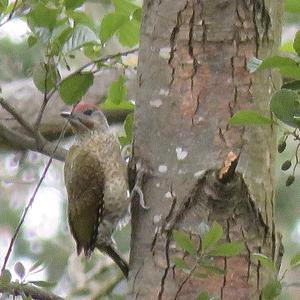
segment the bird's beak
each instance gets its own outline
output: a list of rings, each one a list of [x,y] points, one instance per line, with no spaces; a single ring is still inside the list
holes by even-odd
[[[71,112],[65,111],[61,112],[60,114],[63,118],[67,118],[67,119],[71,117]]]
[[[81,113],[73,112],[73,113],[66,111],[60,113],[61,116],[69,121],[72,126],[78,130],[81,128],[86,130],[87,129],[92,129],[94,125],[94,124],[90,119],[90,118]]]

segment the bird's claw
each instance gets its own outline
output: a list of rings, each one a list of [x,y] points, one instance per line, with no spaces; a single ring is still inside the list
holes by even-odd
[[[131,199],[133,199],[135,192],[138,195],[139,199],[139,203],[142,208],[146,210],[150,209],[148,208],[151,208],[146,205],[142,189],[137,185],[135,185],[131,193]]]

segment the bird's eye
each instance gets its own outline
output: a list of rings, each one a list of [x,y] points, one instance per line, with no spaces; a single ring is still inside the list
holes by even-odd
[[[84,111],[83,114],[90,116],[91,116],[91,114],[95,111],[92,109],[88,109]]]

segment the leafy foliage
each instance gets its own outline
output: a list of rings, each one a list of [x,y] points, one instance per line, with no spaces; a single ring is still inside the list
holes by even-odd
[[[293,184],[295,180],[295,171],[300,161],[298,151],[300,147],[300,100],[299,96],[300,86],[300,67],[299,63],[300,57],[300,31],[298,31],[295,36],[292,44],[293,50],[293,56],[289,57],[281,56],[276,56],[268,57],[263,60],[256,58],[252,58],[248,63],[248,68],[251,73],[258,71],[264,71],[270,69],[277,69],[281,74],[289,80],[282,85],[280,90],[277,91],[272,95],[269,108],[273,118],[271,119],[266,117],[255,111],[240,111],[235,113],[229,120],[229,124],[234,125],[278,125],[282,127],[286,125],[293,130],[285,129],[283,135],[278,143],[278,153],[283,153],[286,149],[287,144],[286,142],[289,136],[299,142],[294,155],[295,161],[291,159],[287,160],[282,164],[281,169],[284,171],[290,170],[293,165],[292,172],[286,180],[286,186],[289,186]],[[286,9],[297,13],[299,10],[299,3],[291,0],[286,2]]]
[[[207,278],[211,273],[223,276],[225,274],[225,270],[218,267],[214,263],[213,257],[227,257],[240,255],[244,247],[242,242],[222,242],[221,239],[224,238],[224,233],[221,225],[214,221],[209,230],[202,235],[199,245],[195,241],[189,234],[183,231],[175,230],[173,232],[173,238],[176,244],[176,248],[184,252],[185,254],[183,258],[178,256],[173,257],[172,260],[176,267],[194,278]],[[204,293],[199,294],[196,299],[211,299],[205,291]],[[185,260],[188,256],[189,260]]]
[[[240,111],[238,112],[230,119],[229,124],[234,125],[247,125],[245,124],[252,125],[268,125],[272,124],[272,123],[271,119],[266,117],[255,111],[250,111],[243,110],[245,111]]]
[[[196,245],[195,244],[187,234],[181,231],[174,231],[173,234],[174,239],[178,247],[192,255],[196,255],[197,251]]]
[[[85,72],[83,73],[77,73],[73,74],[66,78],[60,83],[59,87],[59,91],[60,95],[66,104],[74,104],[79,101],[81,100],[81,99],[86,93],[88,89],[93,83],[94,77],[93,73],[89,72]]]
[[[18,18],[27,23],[30,32],[23,43],[21,48],[16,44],[17,54],[31,59],[37,63],[32,67],[31,60],[22,73],[31,74],[36,88],[43,93],[41,100],[41,105],[45,105],[57,91],[66,105],[73,105],[82,99],[93,84],[95,75],[104,69],[114,67],[118,62],[118,68],[126,67],[121,62],[122,53],[109,55],[105,46],[114,36],[114,42],[126,47],[132,47],[138,43],[141,17],[141,7],[129,0],[114,0],[111,9],[102,19],[94,19],[84,11],[85,0],[72,0],[22,1],[16,1],[0,0],[0,26],[14,18]],[[132,142],[133,119],[134,102],[127,99],[126,76],[122,75],[116,81],[111,84],[106,100],[102,105],[104,110],[123,110],[129,113],[124,124],[125,135],[119,138],[124,146]],[[13,272],[18,276],[18,281],[12,281],[10,271],[4,271],[0,278],[0,285],[5,283],[20,284],[30,284],[44,288],[50,288],[54,286],[53,282],[41,280],[30,280],[26,277],[42,270],[41,262],[37,262],[28,268],[21,262],[16,262]],[[59,279],[64,270],[69,252],[65,248],[54,252],[54,246],[46,238],[42,245],[47,244],[47,251],[51,253],[53,261],[46,267],[50,278]],[[115,274],[105,265],[92,278],[100,278],[104,282],[108,282]],[[26,240],[21,240],[22,233],[20,233],[18,243],[23,242],[22,247],[14,247],[16,256],[23,254],[24,250],[30,252],[32,245]],[[46,253],[42,250],[39,255],[33,254],[29,259],[40,259]],[[121,16],[122,21],[113,26],[115,16]],[[86,288],[78,292],[91,293],[91,289]],[[1,51],[6,50],[5,43],[1,43]],[[116,275],[115,285],[122,280]],[[132,53],[137,50],[129,50],[124,53]],[[86,262],[88,272],[92,268]],[[63,266],[56,267],[63,261]],[[78,62],[83,65],[78,67]]]
[[[123,146],[130,144],[131,144],[133,137],[133,131],[134,117],[133,113],[129,113],[126,118],[124,123],[124,127],[125,135],[119,137],[120,144]]]
[[[103,19],[100,28],[100,37],[102,44],[105,44],[112,36],[116,34],[120,42],[123,46],[127,46],[131,47],[137,44],[139,40],[139,36],[141,8],[138,6],[127,0],[112,0],[115,7],[115,12],[106,15]]]

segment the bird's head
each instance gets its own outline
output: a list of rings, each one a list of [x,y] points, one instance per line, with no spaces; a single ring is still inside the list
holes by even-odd
[[[75,132],[75,133],[80,135],[88,133],[94,131],[99,131],[106,132],[109,128],[106,118],[100,109],[94,104],[81,102],[75,108],[72,112],[61,112],[61,116],[69,120],[70,124]]]

